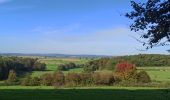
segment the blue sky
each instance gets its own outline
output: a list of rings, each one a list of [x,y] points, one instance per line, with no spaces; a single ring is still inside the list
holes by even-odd
[[[73,54],[87,54],[110,55],[126,55],[142,53],[158,53],[167,54],[166,50],[169,48],[165,47],[162,47],[151,49],[147,51],[141,51],[137,49],[144,49],[141,44],[131,37],[133,36],[138,37],[135,33],[130,31],[128,26],[129,26],[131,21],[126,18],[122,15],[131,10],[129,0],[0,0],[0,52],[7,53],[7,52],[18,53],[50,53]]]

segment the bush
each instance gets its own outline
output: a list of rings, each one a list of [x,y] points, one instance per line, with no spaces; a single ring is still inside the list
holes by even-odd
[[[60,71],[66,71],[66,68],[64,64],[60,64],[60,66],[59,64],[57,70]]]
[[[24,86],[30,86],[30,82],[31,78],[32,77],[28,76],[26,78],[21,81],[21,85]]]
[[[65,78],[66,84],[68,86],[77,86],[81,84],[81,78],[79,74],[75,73],[68,73]]]
[[[41,84],[41,79],[37,77],[33,77],[33,78],[29,76],[27,77],[26,78],[22,80],[21,85],[26,86],[40,86]]]
[[[40,78],[37,77],[33,77],[33,79],[32,77],[29,83],[30,86],[40,86],[41,85],[41,81]]]
[[[8,85],[15,85],[17,81],[17,79],[16,72],[14,70],[10,70],[8,75],[8,79],[4,82]]]
[[[92,73],[80,73],[79,76],[80,74],[81,84],[81,85],[86,86],[94,84],[93,83]]]
[[[94,60],[94,61],[87,62],[84,66],[84,71],[87,72],[93,72],[99,69],[99,64],[98,60]]]
[[[147,73],[146,71],[140,71],[137,75],[137,82],[142,83],[147,83],[151,82],[151,78],[150,77]]]
[[[61,71],[66,71],[70,69],[77,68],[76,64],[71,62],[70,63],[64,64],[62,64],[58,65],[58,70]]]
[[[57,87],[63,86],[65,82],[65,77],[63,72],[59,71],[57,73],[56,71],[53,75],[53,85]]]
[[[37,62],[34,63],[33,70],[38,71],[44,71],[46,68],[46,64],[45,63],[41,63],[37,61]]]
[[[52,86],[53,82],[53,78],[52,74],[48,73],[45,74],[41,76],[41,84],[47,86]]]
[[[93,74],[93,78],[95,86],[96,85],[110,85],[114,84],[115,81],[114,77],[112,73],[104,72],[99,72],[101,73],[97,72]]]

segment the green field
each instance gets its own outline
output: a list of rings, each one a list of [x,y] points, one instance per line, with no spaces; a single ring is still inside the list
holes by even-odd
[[[137,69],[142,70],[148,71],[147,72],[150,76],[152,80],[152,81],[157,82],[170,82],[170,67],[140,67]]]
[[[148,87],[121,87],[111,86],[91,87],[81,87],[63,88],[55,89],[54,87],[50,86],[0,86],[0,100],[170,100],[170,89],[156,88],[155,86],[154,88]],[[62,58],[48,58],[46,59],[40,59],[40,61],[46,63],[47,67],[47,71],[33,71],[33,72],[29,74],[34,77],[37,76],[37,77],[43,74],[48,73],[52,73],[57,70],[57,66],[60,64],[69,63],[69,62],[73,62],[77,64],[82,64],[88,61],[88,59]],[[166,82],[170,82],[170,67],[140,67],[136,68],[139,70],[143,70],[147,71],[151,78],[153,82],[159,83]],[[74,68],[76,69],[71,69],[67,71],[64,71],[64,73],[73,72],[78,73],[83,71],[83,68]],[[0,82],[1,83],[3,83],[3,81]]]
[[[0,100],[169,100],[170,98],[170,89],[164,89],[152,88],[128,87],[98,87],[92,88],[88,87],[80,88],[71,88],[55,89],[52,87],[19,87],[15,86],[13,87],[9,86],[11,87],[0,87]]]
[[[86,59],[82,59],[76,58],[48,58],[46,59],[40,59],[40,62],[46,63],[47,67],[46,71],[34,71],[31,73],[31,77],[32,75],[33,77],[42,75],[46,73],[53,73],[54,71],[58,71],[57,70],[58,65],[67,63],[72,62],[74,62],[76,64],[82,64],[90,60]],[[73,72],[78,73],[83,71],[83,68],[74,68],[76,69],[71,69],[67,71],[64,71],[64,73]]]
[[[86,59],[72,58],[48,58],[46,59],[40,59],[40,61],[46,63],[47,65],[47,71],[33,71],[31,74],[31,76],[39,76],[46,73],[52,73],[57,70],[57,66],[60,64],[64,64],[66,63],[73,62],[77,64],[82,64],[90,60]],[[138,67],[139,70],[143,70],[147,71],[151,78],[153,82],[170,82],[170,67],[166,67],[167,66],[163,67]],[[78,73],[83,71],[83,68],[74,68],[76,69],[71,69],[67,71],[64,71],[64,73],[73,72]]]

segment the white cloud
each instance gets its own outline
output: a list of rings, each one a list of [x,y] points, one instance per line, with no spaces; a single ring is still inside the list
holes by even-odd
[[[104,29],[98,30],[88,33],[82,33],[70,34],[66,34],[62,35],[62,33],[58,32],[58,30],[49,32],[45,31],[45,34],[48,33],[41,41],[37,42],[36,47],[37,50],[41,50],[43,51],[64,53],[75,54],[109,54],[113,55],[118,54],[126,54],[136,52],[136,51],[135,47],[139,45],[138,44],[137,41],[130,37],[129,34],[134,34],[128,28],[124,27],[114,27],[116,28],[108,29]],[[36,31],[44,32],[41,28],[37,29]],[[53,34],[53,35],[49,35],[49,34]],[[56,35],[54,35],[55,32]]]
[[[80,27],[80,24],[72,24],[74,25],[69,25],[61,28],[51,27],[43,27],[41,26],[37,27],[31,31],[34,32],[39,33],[45,35],[53,35],[57,34],[55,35],[60,34],[68,33],[77,29]]]

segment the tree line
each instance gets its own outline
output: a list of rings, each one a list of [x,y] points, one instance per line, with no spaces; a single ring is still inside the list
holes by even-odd
[[[106,69],[111,70],[115,69],[116,64],[123,61],[126,61],[134,64],[138,67],[161,67],[170,66],[170,55],[166,55],[152,54],[139,54],[139,55],[123,56],[108,58],[103,58],[91,61],[90,61],[84,65],[84,71],[89,72],[93,71]]]
[[[65,74],[61,71],[57,71],[53,73],[47,73],[38,77],[31,77],[29,76],[24,79],[20,80],[20,81],[18,80],[14,71],[10,71],[8,78],[6,81],[6,84],[9,85],[14,85],[18,84],[25,86],[53,86],[58,87],[77,86],[96,86],[105,85],[110,86],[116,84],[120,84],[125,82],[134,83],[147,83],[151,82],[151,80],[148,74],[144,71],[137,71],[135,65],[127,62],[122,62],[117,64],[115,70],[107,72],[101,71],[103,72],[91,72],[73,73],[69,73]]]
[[[0,80],[4,80],[8,78],[8,73],[9,75],[10,70],[14,70],[17,74],[18,75],[20,75],[24,73],[24,72],[37,71],[42,71],[46,69],[46,64],[44,63],[39,62],[37,58],[33,59],[35,58],[31,58],[15,57],[0,57]]]
[[[57,70],[62,71],[67,71],[71,69],[78,68],[84,67],[83,66],[83,64],[76,64],[72,62],[68,62],[70,63],[62,64],[58,65]]]

